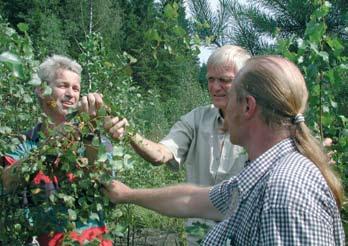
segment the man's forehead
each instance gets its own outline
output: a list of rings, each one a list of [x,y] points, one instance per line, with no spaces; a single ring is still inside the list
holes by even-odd
[[[233,74],[231,73],[236,74],[237,72],[234,66],[228,65],[230,66],[224,65],[220,65],[216,66],[208,66],[207,69],[207,74],[212,73],[218,73],[222,74],[227,73],[231,74]]]
[[[78,78],[78,82],[80,82],[80,78],[81,79],[79,74],[78,74],[73,71],[66,69],[58,69],[56,72],[55,81],[69,81],[66,79],[71,78]]]

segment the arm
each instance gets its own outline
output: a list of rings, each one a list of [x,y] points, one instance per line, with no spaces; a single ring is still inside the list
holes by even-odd
[[[156,143],[145,138],[138,134],[131,137],[131,144],[134,150],[141,156],[146,160],[150,162],[155,165],[159,165],[168,162],[174,158],[173,154],[163,145],[159,143]],[[106,117],[104,127],[110,134],[114,139],[118,139],[122,138],[125,134],[125,129],[128,124],[127,120],[125,119],[120,120],[118,117],[110,118],[112,117]]]
[[[131,139],[131,144],[134,150],[141,156],[146,160],[150,162],[155,165],[159,165],[165,163],[167,163],[174,158],[173,154],[163,145],[162,144],[153,142],[145,138],[138,134],[135,134]]]
[[[201,187],[187,184],[151,189],[132,189],[118,181],[113,181],[105,187],[104,192],[113,203],[132,203],[168,216],[188,218],[191,217],[207,218],[208,219],[219,220],[223,219],[223,215],[214,207],[209,198],[210,187]]]

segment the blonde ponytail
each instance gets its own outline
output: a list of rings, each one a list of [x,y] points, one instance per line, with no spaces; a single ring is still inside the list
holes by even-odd
[[[313,137],[310,131],[304,122],[301,122],[296,124],[295,134],[294,138],[296,146],[300,153],[301,153],[312,161],[318,168],[321,172],[324,177],[334,196],[337,204],[340,207],[342,207],[344,197],[343,188],[341,184],[340,180],[331,169],[329,164],[329,156],[325,153],[318,140]]]

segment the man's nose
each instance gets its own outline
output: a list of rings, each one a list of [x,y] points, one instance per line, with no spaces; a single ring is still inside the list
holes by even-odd
[[[70,96],[74,95],[73,94],[73,88],[72,87],[68,87],[65,92],[65,95]]]

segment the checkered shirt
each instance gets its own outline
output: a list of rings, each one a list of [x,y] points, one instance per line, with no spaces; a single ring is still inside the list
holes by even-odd
[[[216,208],[225,215],[225,219],[214,227],[205,238],[203,245],[213,246],[218,245],[257,245],[345,245],[345,238],[338,208],[331,192],[325,180],[319,170],[310,160],[299,153],[292,139],[285,139],[248,164],[244,170],[239,175],[213,187],[210,192],[210,199]]]

